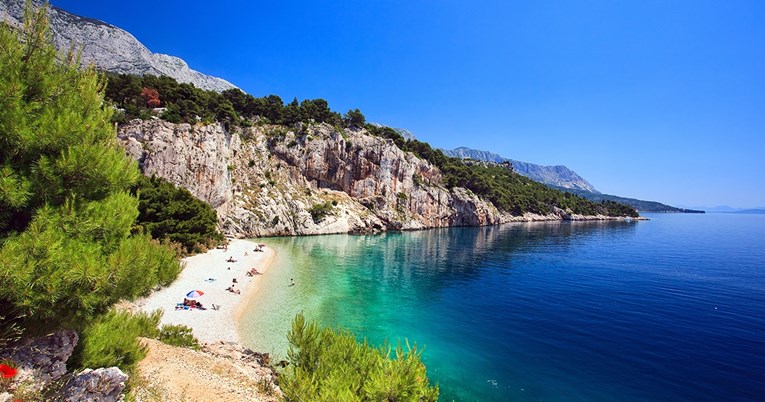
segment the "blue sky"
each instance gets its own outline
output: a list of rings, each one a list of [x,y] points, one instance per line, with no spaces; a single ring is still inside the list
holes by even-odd
[[[143,1],[119,2],[52,0],[52,4],[74,13],[103,20],[129,31],[153,51],[179,56],[199,71],[224,78],[257,97],[274,93],[285,99],[324,98],[338,112],[359,107],[369,120],[407,129],[436,147],[451,148],[462,146],[492,151],[507,157],[540,164],[563,164],[578,172],[602,192],[681,205],[730,205],[740,207],[765,206],[765,42],[765,2],[761,1],[490,1],[230,1]]]

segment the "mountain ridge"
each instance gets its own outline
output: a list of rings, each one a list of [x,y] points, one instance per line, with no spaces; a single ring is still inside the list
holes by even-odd
[[[92,64],[101,70],[123,74],[169,76],[181,82],[190,83],[200,88],[219,92],[237,87],[224,79],[207,75],[190,68],[186,62],[180,58],[165,54],[152,52],[130,33],[118,27],[96,19],[80,16],[51,5],[48,8],[48,17],[54,42],[59,51],[66,51],[75,43],[82,51],[82,65]],[[3,0],[0,4],[0,20],[8,22],[13,26],[19,26],[23,18],[25,0]],[[37,7],[44,6],[44,2],[36,0],[32,4]]]
[[[568,167],[561,165],[546,166],[525,162],[503,157],[493,152],[473,149],[466,147],[460,147],[450,150],[440,149],[448,156],[463,158],[467,158],[497,163],[501,163],[507,161],[512,163],[513,167],[516,172],[533,180],[549,185],[559,187],[566,189],[576,189],[599,194],[595,187]]]

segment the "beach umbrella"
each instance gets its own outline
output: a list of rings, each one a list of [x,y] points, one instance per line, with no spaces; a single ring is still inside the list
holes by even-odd
[[[193,290],[189,292],[186,295],[187,298],[191,298],[191,299],[199,297],[203,295],[204,293],[203,291],[199,290]]]

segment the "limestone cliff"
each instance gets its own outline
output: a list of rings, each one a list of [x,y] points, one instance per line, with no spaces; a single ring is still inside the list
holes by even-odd
[[[246,236],[289,235],[378,231],[390,229],[416,229],[430,227],[495,224],[510,219],[465,189],[447,190],[439,186],[441,173],[430,164],[400,150],[392,142],[368,135],[364,131],[338,130],[326,125],[304,125],[294,129],[265,125],[232,133],[219,124],[203,125],[173,124],[158,120],[146,121],[135,120],[119,129],[119,138],[146,175],[156,174],[188,189],[196,196],[212,205],[218,212],[226,234]],[[327,216],[312,215],[310,210],[325,205]]]
[[[603,219],[607,217],[571,216],[560,210],[546,216],[529,214],[515,217],[501,211],[464,188],[447,189],[441,186],[441,172],[429,163],[401,150],[391,141],[370,135],[364,130],[338,129],[325,124],[300,125],[293,128],[265,125],[230,131],[220,124],[206,125],[174,124],[159,120],[135,120],[119,128],[118,138],[147,175],[158,175],[186,188],[216,209],[224,232],[229,235],[246,237],[405,230],[453,226],[473,226],[497,224],[516,220]]]

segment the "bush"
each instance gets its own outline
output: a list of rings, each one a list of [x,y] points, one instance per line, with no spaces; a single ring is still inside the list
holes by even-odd
[[[86,326],[82,332],[77,354],[80,367],[87,368],[110,367],[116,366],[127,373],[132,373],[138,362],[146,356],[146,349],[137,338],[142,337],[156,338],[159,334],[157,327],[161,316],[161,311],[156,311],[150,314],[144,313],[132,314],[128,312],[111,310]]]
[[[200,346],[198,340],[192,335],[192,329],[184,325],[175,325],[165,324],[160,328],[158,340],[170,345],[189,348],[196,350],[198,350]]]
[[[306,322],[304,315],[300,314],[293,321],[292,328],[288,335],[289,343],[288,358],[290,363],[281,379],[281,387],[287,401],[438,401],[438,386],[430,386],[426,373],[426,369],[421,360],[421,354],[415,346],[410,348],[408,344],[406,353],[400,343],[393,354],[387,343],[378,348],[356,341],[351,333],[319,328],[315,322]]]
[[[309,208],[308,211],[311,215],[313,220],[317,224],[324,220],[324,218],[332,213],[333,208],[333,204],[330,202],[323,202],[325,203],[316,204]]]

